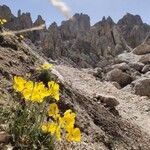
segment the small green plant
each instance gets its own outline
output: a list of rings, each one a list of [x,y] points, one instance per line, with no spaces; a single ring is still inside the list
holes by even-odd
[[[64,114],[62,114],[58,107],[57,103],[60,99],[59,88],[59,84],[51,78],[51,74],[46,82],[37,82],[23,78],[25,77],[15,76],[14,79],[13,87],[16,92],[16,98],[15,98],[18,102],[17,111],[16,109],[14,115],[13,120],[10,124],[9,128],[9,132],[12,136],[12,144],[15,149],[46,149],[50,150],[55,148],[53,142],[56,138],[56,140],[61,140],[64,136],[68,142],[80,142],[81,136],[80,129],[74,127],[76,114],[70,110],[66,110]],[[40,70],[42,74],[49,71],[53,65],[46,63],[37,69]]]

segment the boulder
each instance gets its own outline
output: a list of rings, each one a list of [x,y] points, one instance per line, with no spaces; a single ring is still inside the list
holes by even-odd
[[[142,73],[146,73],[146,72],[150,71],[150,64],[148,64],[144,66],[142,70]]]
[[[119,101],[114,97],[112,96],[102,95],[98,95],[95,97],[93,97],[97,99],[97,101],[99,101],[106,107],[112,108],[118,106],[119,105]]]
[[[111,81],[119,83],[120,86],[123,87],[124,87],[132,82],[132,78],[129,74],[125,73],[118,69],[113,69],[113,70],[107,73],[107,75],[106,79],[109,81]]]
[[[134,49],[133,50],[132,52],[137,55],[141,55],[150,53],[150,45],[149,45],[145,43],[142,44],[138,46]]]
[[[144,66],[144,64],[139,62],[132,62],[134,63],[129,63],[129,66],[134,69],[140,72],[141,72]]]
[[[142,96],[146,96],[150,97],[150,78],[143,78],[138,80],[133,84],[135,84],[134,88],[135,94]]]
[[[123,53],[119,55],[118,54],[117,61],[120,62],[133,63],[134,63],[138,62],[141,57],[138,55],[134,54],[130,52],[131,53],[125,52]]]
[[[139,62],[146,64],[150,63],[150,54],[145,54],[147,55],[142,55],[142,56],[139,60]]]
[[[122,70],[123,72],[130,69],[129,65],[125,63],[120,63],[122,64],[116,64],[112,66],[112,68],[116,68]]]

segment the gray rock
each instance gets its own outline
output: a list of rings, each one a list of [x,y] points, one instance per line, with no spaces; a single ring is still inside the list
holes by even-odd
[[[129,63],[128,65],[132,68],[136,70],[141,72],[144,66],[144,64],[139,62],[134,62],[136,63]]]
[[[150,71],[150,64],[148,64],[144,66],[142,70],[142,73],[146,73],[146,72]]]
[[[139,60],[139,62],[146,64],[149,64],[150,62],[150,54],[144,54],[146,55],[142,55],[142,56]]]
[[[129,70],[130,69],[129,65],[125,63],[120,63],[122,64],[117,64],[112,66],[113,70],[114,68],[119,69],[123,71]]]
[[[143,78],[141,79],[136,81],[135,84],[134,88],[135,94],[142,96],[146,96],[150,97],[150,78]]]
[[[134,49],[133,48],[133,53],[139,55],[147,54],[150,53],[150,45],[149,45],[145,43],[142,44],[138,46]]]
[[[125,73],[118,69],[113,69],[113,70],[107,73],[107,75],[106,79],[109,81],[113,81],[119,83],[120,86],[123,87],[131,83],[132,81],[132,77],[126,73]]]
[[[112,108],[118,106],[119,104],[118,100],[114,97],[105,95],[97,95],[95,98],[99,101],[106,107]]]

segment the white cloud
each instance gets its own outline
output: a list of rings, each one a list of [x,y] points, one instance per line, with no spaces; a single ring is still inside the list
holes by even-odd
[[[70,8],[66,5],[67,4],[60,0],[50,0],[50,1],[54,7],[55,7],[61,11],[64,16],[68,19],[71,17],[70,12]]]

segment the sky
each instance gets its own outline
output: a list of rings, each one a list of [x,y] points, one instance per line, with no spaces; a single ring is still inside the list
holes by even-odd
[[[101,20],[103,16],[111,16],[114,21],[117,22],[121,17],[127,13],[131,13],[135,15],[137,14],[141,16],[141,17],[145,23],[150,24],[150,0],[62,0],[70,7],[71,11],[71,15],[75,14],[76,13],[84,13],[89,15],[91,19],[91,24],[93,24]],[[46,22],[47,25],[49,25],[54,21],[58,23],[59,26],[61,22],[62,21],[67,19],[62,15],[60,11],[52,6],[50,2],[50,0],[0,0],[0,5],[4,4],[10,7],[14,15],[17,15],[17,11],[20,9],[24,12],[30,12],[33,20],[34,21],[37,17],[40,14]]]

